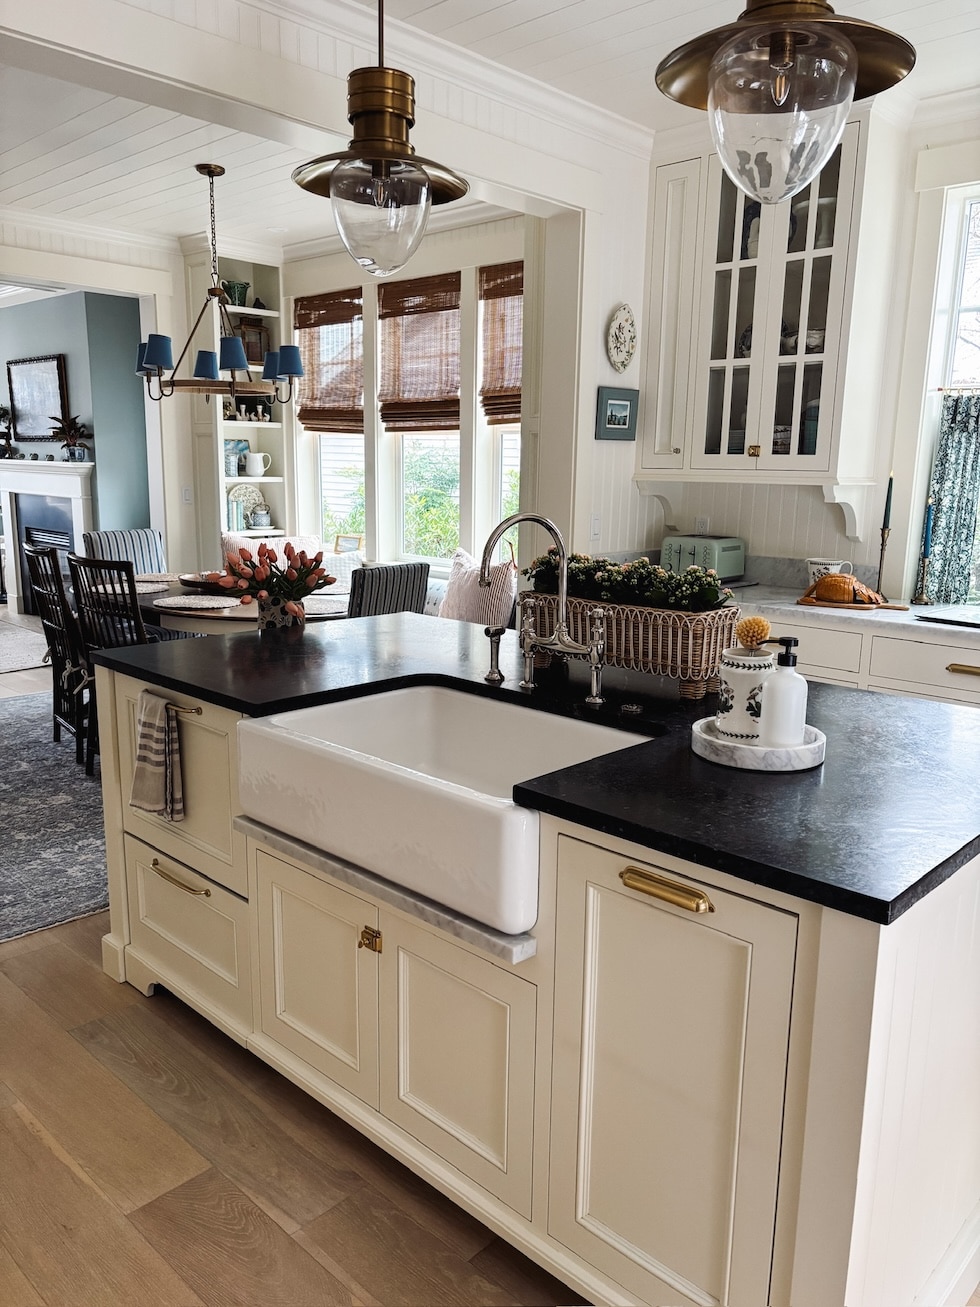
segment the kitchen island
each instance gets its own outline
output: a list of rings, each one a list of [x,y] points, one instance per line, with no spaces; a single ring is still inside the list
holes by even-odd
[[[487,642],[480,627],[407,614],[313,627],[294,639],[251,633],[102,654],[98,673],[111,907],[105,970],[145,991],[161,982],[594,1302],[875,1307],[964,1302],[980,1276],[976,923],[980,861],[979,745],[975,709],[813,685],[809,719],[828,735],[827,762],[813,772],[771,775],[730,771],[692,755],[690,723],[710,713],[712,702],[680,703],[672,684],[608,669],[602,721],[651,735],[649,742],[517,786],[516,801],[540,812],[539,919],[528,937],[506,937],[399,893],[390,881],[330,858],[328,829],[316,850],[238,812],[235,737],[236,720],[417,683],[445,685],[550,711],[585,714],[582,668],[552,667],[534,691],[520,691],[516,637],[503,637],[503,687],[486,686]],[[188,815],[180,827],[129,809],[134,703],[145,685],[179,705]]]

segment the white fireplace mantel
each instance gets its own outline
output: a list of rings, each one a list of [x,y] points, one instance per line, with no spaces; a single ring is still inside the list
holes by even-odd
[[[73,550],[82,551],[82,533],[93,529],[93,512],[91,480],[95,465],[90,462],[47,462],[16,459],[0,459],[0,505],[3,515],[6,560],[5,575],[8,592],[8,607],[19,613],[24,612],[18,556],[19,525],[16,499],[17,495],[34,495],[58,497],[69,500],[71,505]]]

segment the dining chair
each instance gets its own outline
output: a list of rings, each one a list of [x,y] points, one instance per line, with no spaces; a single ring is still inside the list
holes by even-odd
[[[197,633],[188,633],[145,624],[139,606],[133,561],[84,557],[69,552],[68,563],[74,594],[81,648],[88,673],[91,678],[88,727],[86,734],[86,770],[90,775],[94,768],[94,756],[98,751],[98,729],[91,655],[94,650],[147,644],[175,639],[198,638]]]
[[[53,546],[44,547],[24,545],[30,583],[51,658],[53,739],[60,742],[62,728],[75,738],[77,763],[84,761],[87,716],[91,709],[88,675],[76,618],[68,603],[59,561],[59,551]]]
[[[347,618],[402,612],[404,611],[422,613],[425,602],[429,570],[429,563],[399,563],[357,568],[351,573],[351,587]]]
[[[85,557],[118,561],[131,561],[136,574],[166,573],[167,569],[165,549],[162,534],[154,528],[135,528],[131,529],[91,531],[82,532]]]

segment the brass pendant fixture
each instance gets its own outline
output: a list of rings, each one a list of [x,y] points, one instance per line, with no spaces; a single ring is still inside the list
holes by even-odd
[[[384,66],[383,3],[379,0],[378,16],[379,65],[355,69],[348,76],[348,119],[353,127],[353,137],[346,150],[323,156],[295,169],[291,178],[309,192],[331,199],[340,237],[354,260],[368,272],[379,277],[398,270],[408,261],[423,237],[431,205],[440,205],[463,197],[469,189],[466,181],[446,166],[417,155],[409,139],[409,130],[415,123],[414,79],[406,72]]]
[[[713,139],[727,173],[743,191],[764,203],[776,203],[803,190],[824,165],[840,139],[852,102],[883,92],[902,80],[914,67],[915,50],[904,38],[868,22],[836,14],[826,0],[751,0],[736,22],[701,35],[673,51],[658,66],[655,79],[661,92],[684,105],[707,110]]]

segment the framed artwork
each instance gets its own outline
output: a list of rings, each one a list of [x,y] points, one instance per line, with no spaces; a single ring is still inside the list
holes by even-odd
[[[269,332],[261,319],[242,316],[234,329],[235,333],[242,339],[247,361],[251,363],[264,363],[266,353],[269,348]]]
[[[639,394],[638,390],[607,387],[599,387],[598,392],[595,436],[596,440],[611,440],[634,441],[636,436],[637,413]]]
[[[364,536],[352,534],[339,534],[335,536],[335,544],[334,553],[354,552],[362,548],[364,543]]]
[[[12,437],[18,441],[38,441],[54,439],[51,426],[68,418],[68,409],[65,356],[58,354],[10,361],[6,364],[12,421]]]

